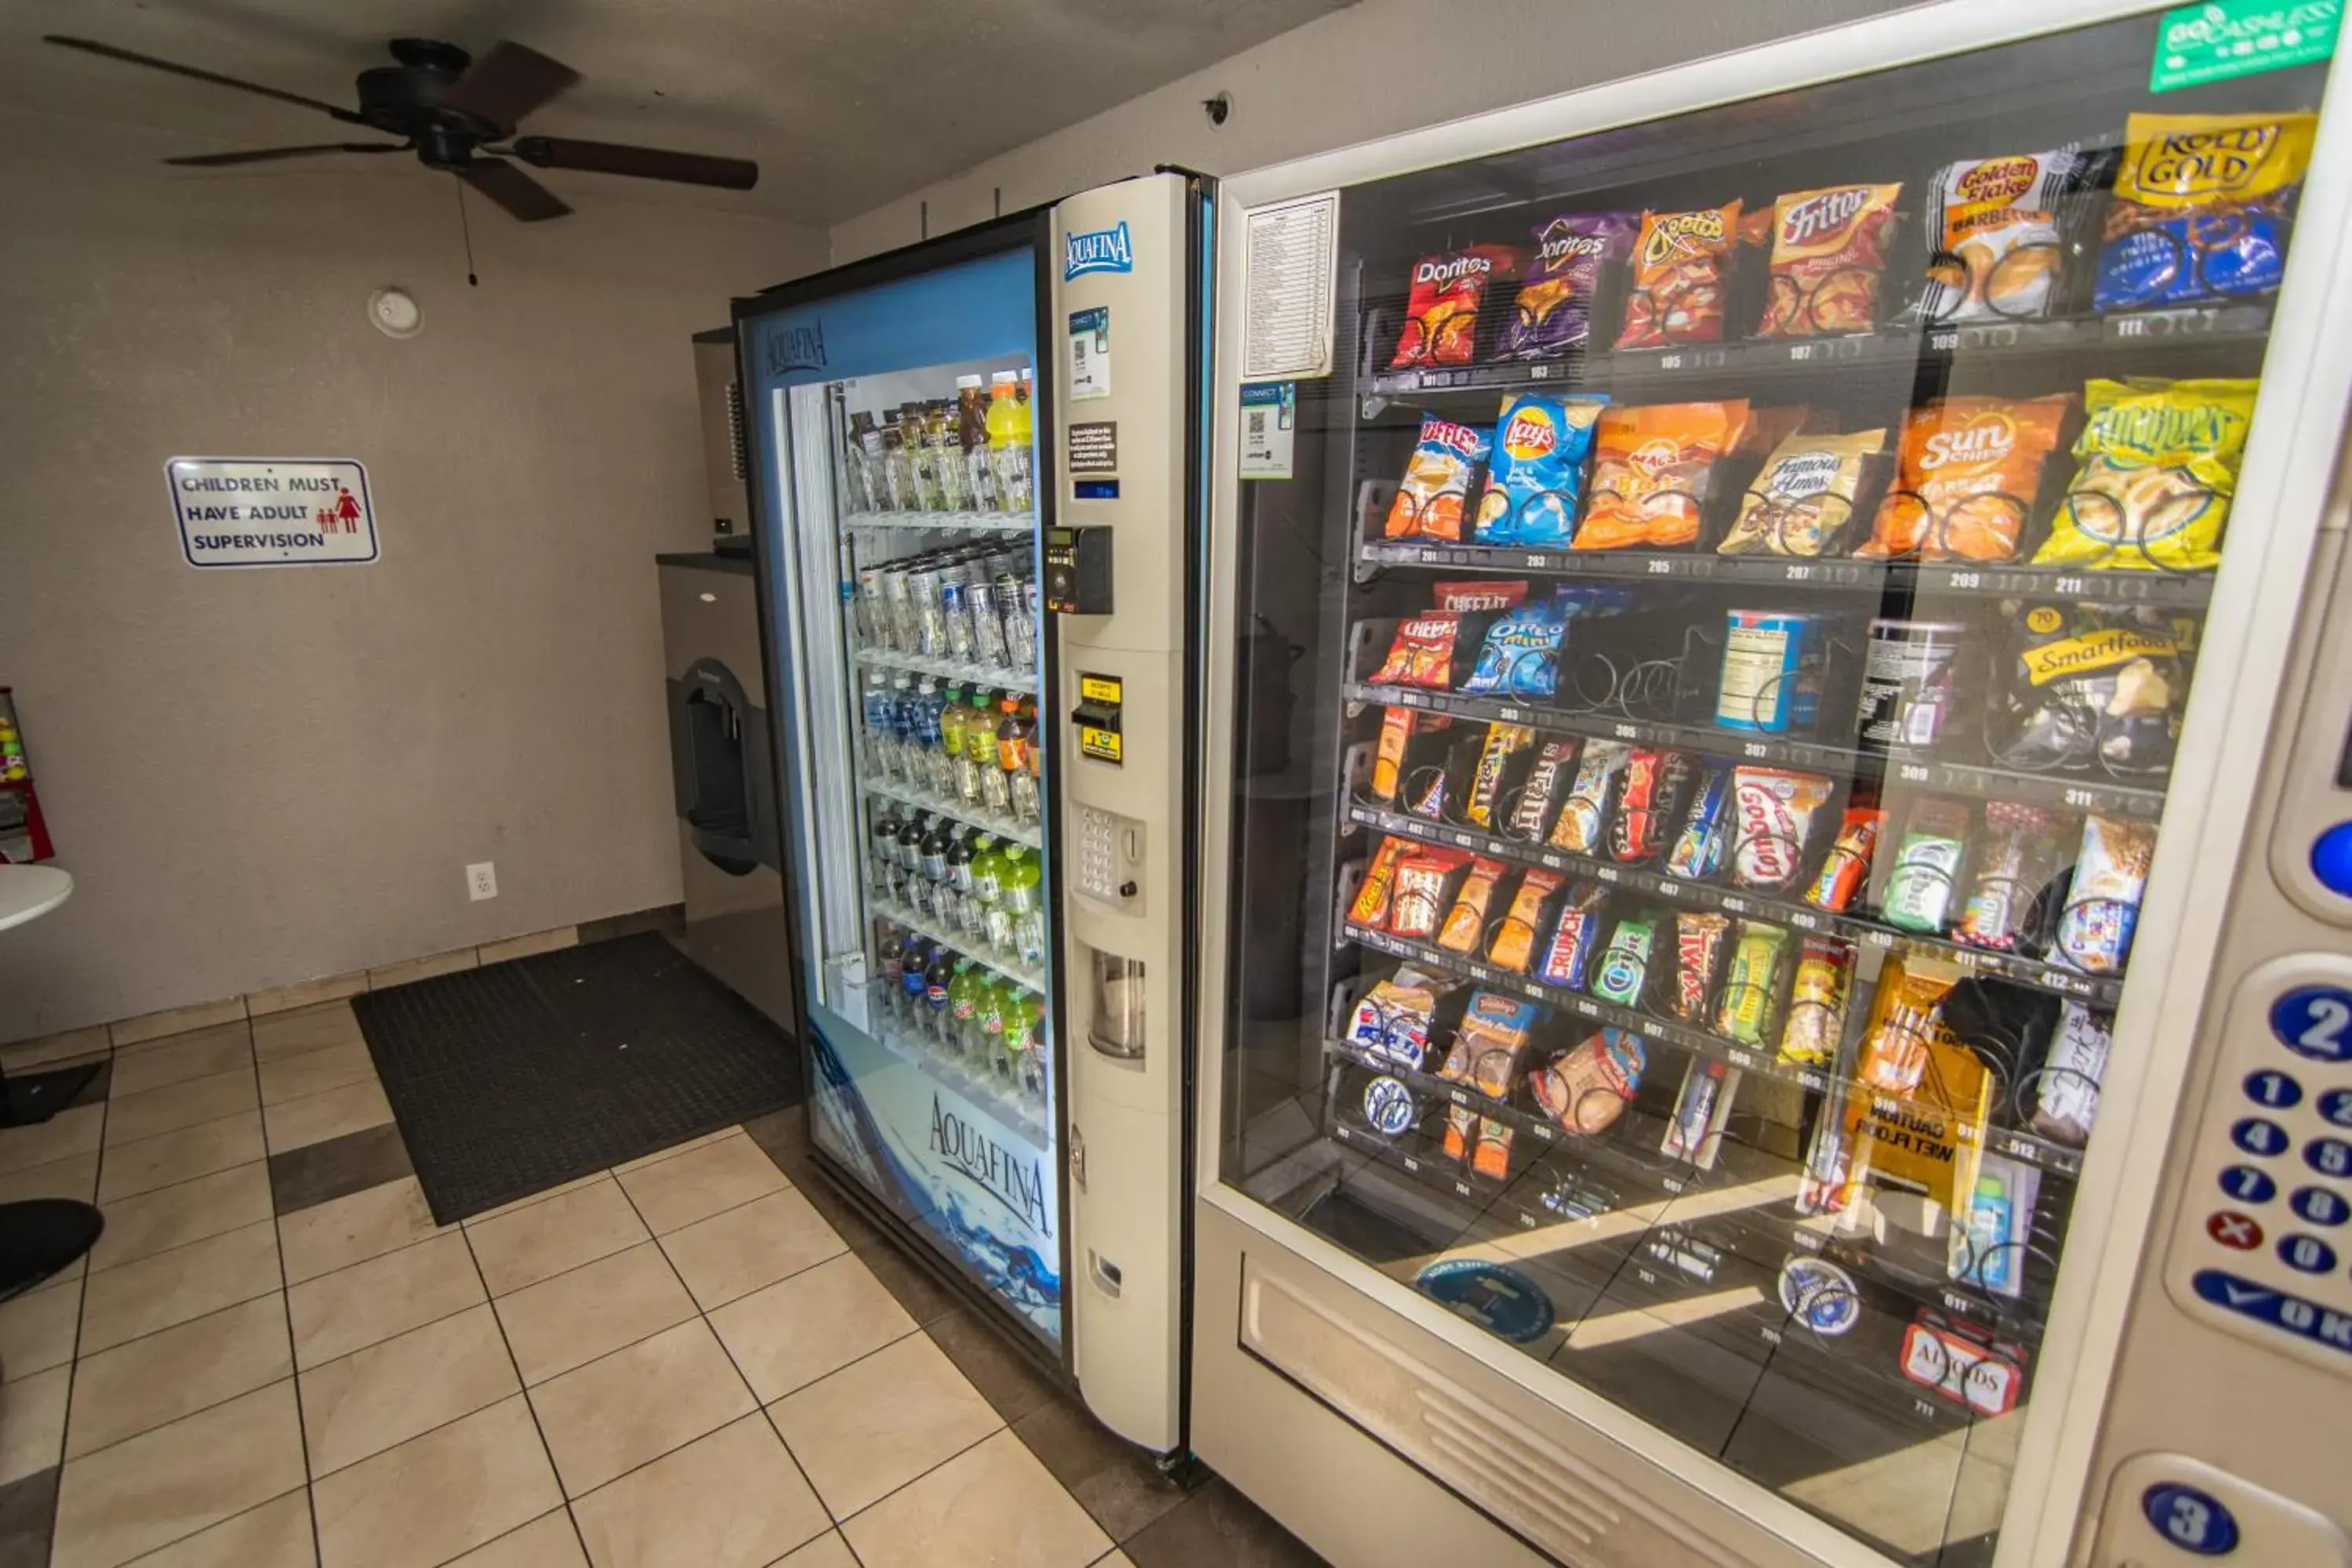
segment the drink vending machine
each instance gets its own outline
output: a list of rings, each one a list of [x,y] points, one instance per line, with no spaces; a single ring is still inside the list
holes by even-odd
[[[1196,1451],[1334,1562],[1848,1565],[2352,1564],[2352,774],[2347,492],[2330,493],[2352,376],[2352,117],[2330,102],[2337,5],[1939,3],[1226,181],[1202,786],[1202,1057],[1192,1426]],[[1287,724],[1262,723],[1267,653],[1304,647]],[[1297,788],[1266,787],[1271,733]],[[1255,868],[1300,864],[1279,898]]]
[[[1201,181],[1169,174],[1119,184],[738,300],[763,635],[798,962],[793,977],[814,1149],[875,1218],[964,1289],[1120,1434],[1160,1452],[1179,1449],[1185,1125],[1185,640],[1199,499],[1208,192]]]

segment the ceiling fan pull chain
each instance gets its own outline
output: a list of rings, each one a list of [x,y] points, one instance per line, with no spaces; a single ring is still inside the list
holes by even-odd
[[[467,258],[468,287],[478,287],[470,245],[470,231],[464,199],[465,185],[463,180],[452,180],[457,194],[457,202],[461,226],[461,234]]]

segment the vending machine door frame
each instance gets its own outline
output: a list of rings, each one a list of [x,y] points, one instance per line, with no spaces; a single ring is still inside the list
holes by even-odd
[[[813,1090],[808,974],[826,959],[806,944],[816,920],[809,903],[820,896],[815,831],[804,813],[816,745],[819,700],[803,700],[805,671],[796,657],[785,671],[800,621],[782,535],[797,513],[793,452],[772,440],[769,410],[761,391],[772,378],[755,359],[756,323],[772,316],[1010,253],[1031,256],[1036,340],[1032,345],[1035,479],[1040,537],[1055,521],[1055,451],[1052,440],[1053,393],[1044,356],[1052,300],[1054,206],[1039,205],[779,285],[733,302],[739,378],[745,391],[751,523],[772,761],[776,768],[776,839],[793,866],[784,915],[793,962],[791,978],[797,1040]],[[814,1093],[801,1107],[811,1159],[848,1203],[914,1258],[926,1273],[995,1322],[1007,1308],[947,1260],[824,1150],[814,1135]],[[1056,1346],[1008,1321],[1004,1336],[1024,1355],[1066,1384],[1075,1382],[1068,1320],[1070,1197],[1066,1160],[1055,1160],[1054,1176],[1064,1323]],[[1066,1148],[1064,978],[1056,967],[1048,976],[1047,1010],[1053,1039],[1055,1148]],[[1062,900],[1059,823],[1050,812],[1045,819],[1045,898],[1056,910]],[[1041,638],[1041,693],[1058,681],[1058,658],[1049,638]],[[1048,778],[1063,765],[1056,739],[1043,723],[1038,735]]]
[[[2084,1510],[2104,1399],[2150,1227],[2217,943],[2259,783],[2252,766],[2273,723],[2296,617],[2277,610],[2294,600],[2327,495],[2352,381],[2352,275],[2342,253],[2352,206],[2352,111],[2334,102],[2324,108],[2236,500],[2229,553],[2216,578],[2206,645],[2237,650],[2232,662],[2212,661],[2191,690],[2179,752],[2116,1029],[2134,1047],[2116,1054],[2084,1166],[2063,1270],[1995,1560],[2001,1568],[2062,1562]],[[1236,237],[1221,258],[1213,489],[1205,558],[1204,713],[1234,713],[1240,504],[1238,403],[1246,308],[1247,212],[1258,206],[1391,177],[2095,24],[2166,12],[2144,0],[1941,0],[1917,7],[1233,176],[1223,182],[1219,224]],[[1202,861],[1197,1202],[1221,1223],[1201,1227],[1202,1280],[1234,1279],[1237,1264],[1212,1252],[1217,1235],[1248,1234],[1328,1271],[1334,1288],[1389,1314],[1422,1355],[1468,1359],[1579,1426],[1673,1473],[1822,1563],[1884,1563],[1877,1552],[1586,1390],[1555,1375],[1220,1179],[1235,908],[1231,860],[1235,741],[1229,723],[1207,725],[1202,762]],[[1234,1301],[1196,1302],[1196,1362],[1234,1353]],[[1195,1408],[1202,1457],[1222,1467],[1213,1421]]]

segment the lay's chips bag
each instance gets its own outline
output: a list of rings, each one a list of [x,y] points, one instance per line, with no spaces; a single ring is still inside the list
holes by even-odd
[[[1486,479],[1475,522],[1476,543],[1534,549],[1567,548],[1572,539],[1593,443],[1593,432],[1604,405],[1600,400],[1567,398],[1545,392],[1528,392],[1506,398],[1495,434]]]
[[[2254,379],[2177,381],[2139,378],[2126,381],[2093,380],[2085,388],[2086,424],[2074,448],[2081,463],[2053,525],[2053,532],[2033,557],[2033,563],[2117,570],[2210,571],[2219,564],[2221,537],[2238,475],[2258,384]]]

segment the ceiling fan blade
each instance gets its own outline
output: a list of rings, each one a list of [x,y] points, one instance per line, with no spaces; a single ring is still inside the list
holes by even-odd
[[[373,153],[403,152],[407,150],[404,143],[362,143],[317,144],[169,158],[163,161],[167,164],[192,167],[223,167],[329,153]]]
[[[474,62],[443,97],[442,107],[471,114],[509,131],[529,114],[563,93],[581,79],[578,71],[520,44],[500,41],[485,56]]]
[[[572,209],[551,192],[517,166],[501,159],[478,155],[457,173],[467,184],[517,219],[528,223],[545,221],[568,215]]]
[[[196,68],[141,54],[89,39],[58,35],[45,35],[44,41],[58,46],[245,91],[323,112],[345,123],[364,123],[357,113],[323,101]]]
[[[603,173],[747,191],[756,184],[759,165],[749,161],[572,138],[536,136],[517,139],[508,151],[536,167]]]

